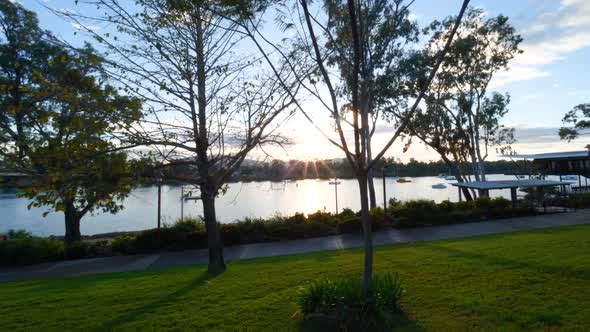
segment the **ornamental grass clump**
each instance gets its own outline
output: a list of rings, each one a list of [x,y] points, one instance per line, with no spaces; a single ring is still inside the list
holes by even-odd
[[[364,295],[361,275],[344,279],[332,280],[326,278],[315,282],[302,290],[299,300],[300,311],[304,327],[311,330],[371,331],[387,330],[396,325],[401,312],[399,305],[399,301],[402,294],[402,287],[397,275],[383,274],[373,276],[373,287],[368,297]]]

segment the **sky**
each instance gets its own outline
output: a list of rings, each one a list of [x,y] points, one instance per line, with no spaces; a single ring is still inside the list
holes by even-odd
[[[506,126],[515,128],[517,143],[513,146],[517,152],[525,154],[558,151],[582,150],[590,141],[582,139],[568,143],[558,139],[557,132],[564,114],[578,104],[590,101],[590,0],[472,0],[471,5],[484,9],[487,14],[493,16],[501,14],[509,17],[509,21],[524,39],[521,47],[524,53],[517,56],[511,63],[509,71],[498,74],[492,82],[492,91],[507,92],[511,95],[510,110],[502,122]],[[284,149],[271,149],[271,156],[280,159],[314,159],[343,158],[342,152],[331,144],[299,114],[282,128],[294,143]],[[83,43],[84,37],[79,33],[75,34],[77,27],[52,13],[45,6],[62,10],[81,10],[72,0],[17,0],[26,7],[37,13],[42,27],[51,31],[56,35],[75,44]],[[423,26],[435,19],[458,13],[462,0],[416,0],[411,9],[413,17]],[[414,158],[420,160],[438,160],[438,155],[415,141],[404,154],[402,143],[395,143],[385,156],[398,158],[404,161]],[[383,146],[395,129],[387,123],[381,123],[374,139],[374,151]],[[313,110],[317,106],[311,103],[305,107]],[[496,153],[491,153],[489,160],[497,159]],[[91,6],[83,11],[92,11]],[[329,130],[328,125],[323,128]]]

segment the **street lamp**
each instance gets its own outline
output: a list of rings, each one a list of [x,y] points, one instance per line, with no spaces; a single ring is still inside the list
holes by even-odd
[[[387,204],[386,185],[386,178],[385,173],[387,166],[386,164],[385,164],[382,169],[382,174],[383,194],[383,220],[385,224],[387,221]]]
[[[329,183],[330,185],[334,185],[335,191],[335,209],[337,215],[338,213],[338,201],[337,190],[337,186],[342,182],[337,181],[337,178],[335,178],[334,181],[330,181]]]
[[[156,178],[157,186],[158,186],[157,211],[157,232],[158,244],[160,244],[161,236],[161,188],[163,180],[161,174]]]

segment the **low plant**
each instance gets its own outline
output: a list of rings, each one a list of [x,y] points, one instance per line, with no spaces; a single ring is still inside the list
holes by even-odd
[[[487,219],[504,218],[516,216],[534,215],[535,211],[534,206],[526,201],[520,202],[518,207],[512,208],[512,202],[502,197],[492,198],[485,196],[481,196],[471,201],[459,202],[444,201],[440,203],[426,200],[417,200],[402,202],[391,200],[388,209],[388,214],[397,227],[410,227],[468,222],[472,222]]]
[[[135,246],[135,237],[126,235],[116,237],[116,238],[111,241],[111,249],[113,254],[128,255],[137,253],[137,250]]]
[[[26,265],[49,262],[64,259],[65,255],[65,248],[63,242],[58,240],[47,238],[27,237],[27,238],[7,240],[8,241],[0,241],[0,266]]]
[[[178,219],[174,224],[170,225],[165,225],[165,228],[169,228],[177,232],[187,233],[191,233],[205,231],[205,225],[203,220],[199,217],[194,217],[186,217],[182,219]]]
[[[361,275],[342,279],[332,280],[327,278],[314,282],[307,287],[302,289],[298,303],[304,323],[308,328],[316,330],[367,331],[382,331],[389,330],[396,325],[396,317],[400,317],[399,303],[403,290],[397,275],[387,274],[373,276],[373,285],[367,298],[364,294]]]
[[[8,239],[16,240],[19,239],[24,239],[31,238],[33,237],[31,233],[23,229],[17,230],[12,229],[8,231],[7,234]]]

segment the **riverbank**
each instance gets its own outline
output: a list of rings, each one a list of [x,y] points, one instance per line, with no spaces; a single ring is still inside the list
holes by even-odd
[[[268,219],[276,215],[290,216],[298,212],[307,214],[319,211],[335,213],[335,187],[325,180],[302,180],[302,181],[282,183],[268,182],[232,183],[225,194],[217,199],[216,204],[219,223],[229,223],[248,217]],[[82,234],[91,235],[118,232],[132,232],[157,227],[157,186],[135,188],[123,202],[124,208],[115,215],[100,213],[84,216],[81,225]],[[28,200],[13,198],[0,199],[0,215],[3,221],[0,225],[0,233],[13,229],[24,229],[36,236],[64,235],[64,214],[53,212],[43,218],[46,208],[35,208],[27,209]],[[436,177],[409,178],[410,183],[397,183],[394,178],[386,178],[386,195],[388,199],[393,197],[401,201],[425,199],[441,202],[445,200],[458,201],[457,189],[448,184],[446,180]],[[163,186],[161,202],[162,223],[173,223],[181,216],[181,186]],[[358,194],[358,182],[354,180],[340,180],[338,187],[338,206],[350,208],[355,211],[360,209]],[[203,214],[200,202],[186,201],[183,208],[184,216],[198,216]],[[383,201],[382,179],[375,179],[377,199],[379,206]],[[500,191],[490,193],[495,197],[500,195],[510,200],[510,191]],[[514,179],[514,177],[498,175],[490,175],[490,180]],[[436,189],[431,187],[440,183],[447,183],[447,189]]]
[[[180,251],[207,247],[207,238],[204,222],[199,218],[188,218],[164,225],[161,229],[151,229],[107,239],[93,238],[66,245],[58,238],[45,238],[33,237],[23,231],[13,233],[10,240],[0,242],[0,266],[26,265],[52,261],[120,255],[142,254],[166,251]],[[395,228],[410,228],[533,215],[537,214],[534,206],[527,202],[521,202],[517,207],[513,207],[510,201],[503,198],[480,197],[473,201],[453,203],[447,201],[438,204],[432,201],[421,200],[404,202],[391,200],[386,215],[381,207],[370,210],[370,215],[373,231]],[[291,216],[276,216],[267,219],[257,218],[245,218],[234,223],[220,224],[219,228],[223,246],[233,246],[246,244],[315,238],[340,234],[361,234],[363,229],[360,218],[360,212],[345,209],[338,214],[320,211],[309,214],[297,213]]]

